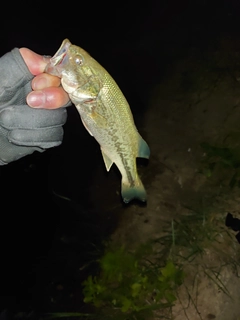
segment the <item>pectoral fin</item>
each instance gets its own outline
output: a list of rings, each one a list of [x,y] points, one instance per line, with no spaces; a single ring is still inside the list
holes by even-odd
[[[101,147],[101,150],[103,158],[105,165],[107,171],[109,171],[113,163],[111,159],[106,155],[102,149]]]
[[[84,126],[91,136],[93,136],[93,135],[89,127],[83,119],[83,114],[84,116],[84,118],[89,118],[89,123],[94,122],[94,126],[96,127],[105,128],[107,127],[107,121],[105,117],[98,113],[94,111],[95,107],[94,106],[92,107],[88,106],[89,110],[87,111],[83,111],[84,109],[84,105],[82,104],[83,105],[78,104],[80,105],[76,105],[76,109],[77,109],[81,118],[82,122]]]
[[[92,119],[94,121],[96,126],[98,126],[102,128],[106,128],[107,126],[107,119],[103,116],[94,110],[90,113],[91,120]]]
[[[139,142],[138,153],[137,157],[149,159],[150,155],[150,149],[148,145],[144,139],[139,135]]]

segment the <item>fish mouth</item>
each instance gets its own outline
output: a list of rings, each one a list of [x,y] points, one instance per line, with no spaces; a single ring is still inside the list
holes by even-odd
[[[71,46],[71,42],[67,39],[64,39],[59,49],[58,50],[50,60],[45,69],[45,72],[55,76],[61,77],[61,74],[62,70],[68,59],[68,55],[67,55],[69,47]]]

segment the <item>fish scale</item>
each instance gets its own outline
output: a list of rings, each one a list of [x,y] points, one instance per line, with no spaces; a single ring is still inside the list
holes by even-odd
[[[103,158],[107,171],[109,171],[113,163],[117,166],[122,176],[122,183],[121,192],[123,201],[127,203],[134,199],[138,199],[142,201],[147,201],[147,196],[146,191],[140,179],[137,171],[136,158],[140,157],[148,159],[150,155],[150,150],[146,142],[141,136],[136,128],[131,110],[125,97],[115,81],[105,69],[83,49],[78,46],[74,45],[66,38],[57,52],[50,60],[45,71],[50,74],[60,77],[62,85],[79,112],[82,122],[89,133],[96,139],[100,146]]]

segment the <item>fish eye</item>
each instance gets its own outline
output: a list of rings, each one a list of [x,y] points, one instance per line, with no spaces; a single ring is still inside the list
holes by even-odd
[[[82,56],[78,55],[76,56],[75,57],[75,63],[78,65],[82,65],[83,64],[83,60]]]

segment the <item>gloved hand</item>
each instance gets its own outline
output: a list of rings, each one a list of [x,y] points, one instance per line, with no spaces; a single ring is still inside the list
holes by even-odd
[[[37,151],[42,152],[48,148],[54,147],[61,144],[63,137],[63,126],[67,118],[66,106],[71,105],[70,101],[63,107],[52,110],[44,109],[34,109],[27,105],[26,100],[27,95],[32,91],[31,83],[35,73],[31,73],[20,52],[16,47],[10,52],[0,58],[0,165],[4,165]]]

